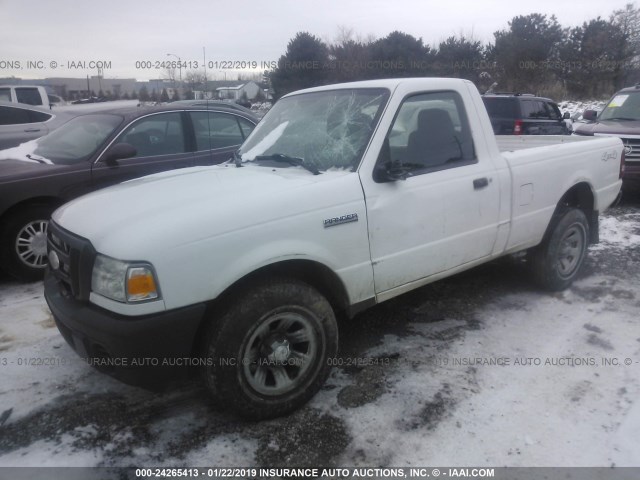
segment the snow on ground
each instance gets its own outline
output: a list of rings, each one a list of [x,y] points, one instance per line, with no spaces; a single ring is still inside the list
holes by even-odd
[[[609,216],[603,217],[600,223],[601,243],[596,245],[592,246],[592,250],[605,250],[612,247],[618,247],[625,248],[640,245],[640,235],[638,232],[638,224],[640,224],[640,213],[625,213],[617,217]]]
[[[602,111],[604,108],[607,102],[603,100],[595,100],[579,101],[565,100],[558,103],[561,113],[569,112],[570,116],[573,121],[582,120],[582,113],[586,110],[593,110]]]
[[[341,327],[341,354],[325,388],[306,407],[284,418],[253,424],[216,410],[198,384],[188,384],[161,394],[127,386],[101,374],[79,360],[58,333],[41,294],[42,283],[23,285],[0,278],[0,466],[56,465],[61,466],[387,466],[640,466],[640,322],[637,314],[640,303],[640,215],[636,206],[616,208],[602,218],[601,244],[592,249],[583,274],[571,289],[557,294],[542,293],[529,282],[520,266],[500,261],[429,286],[377,306]],[[29,359],[48,359],[48,365],[27,365]]]

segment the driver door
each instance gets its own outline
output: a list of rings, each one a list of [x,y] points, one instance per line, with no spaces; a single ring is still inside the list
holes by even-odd
[[[398,289],[410,289],[412,285],[434,275],[466,264],[490,255],[497,237],[500,199],[496,170],[486,152],[477,151],[462,100],[456,91],[411,95],[402,104],[387,135],[377,161],[373,178],[368,175],[361,177],[367,205],[367,216],[376,294],[380,300]]]

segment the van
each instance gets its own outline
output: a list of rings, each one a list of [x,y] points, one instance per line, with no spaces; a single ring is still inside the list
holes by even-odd
[[[0,101],[27,104],[47,108],[51,108],[49,97],[44,87],[32,85],[0,85]]]

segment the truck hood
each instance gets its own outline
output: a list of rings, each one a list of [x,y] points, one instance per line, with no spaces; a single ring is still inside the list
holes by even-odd
[[[135,244],[137,239],[145,239],[144,252],[156,253],[164,249],[178,247],[240,229],[340,203],[345,199],[331,196],[331,181],[358,174],[347,171],[324,172],[317,176],[300,167],[276,168],[254,165],[237,168],[230,163],[207,167],[193,167],[156,174],[132,180],[79,197],[56,210],[52,217],[57,224],[75,234],[90,240],[98,252],[125,260],[141,260],[141,246]]]
[[[619,121],[606,120],[583,124],[578,125],[574,123],[574,131],[579,134],[586,135],[606,134],[613,135],[640,135],[640,121]]]

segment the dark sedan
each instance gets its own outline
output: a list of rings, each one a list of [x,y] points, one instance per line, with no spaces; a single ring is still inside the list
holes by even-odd
[[[258,119],[253,115],[219,105],[195,107],[180,105],[158,107],[138,107],[107,110],[78,116],[48,135],[0,152],[0,266],[11,275],[23,280],[40,279],[47,264],[46,249],[46,232],[49,217],[55,208],[77,196],[133,178],[172,169],[221,163],[227,160],[255,127]]]

